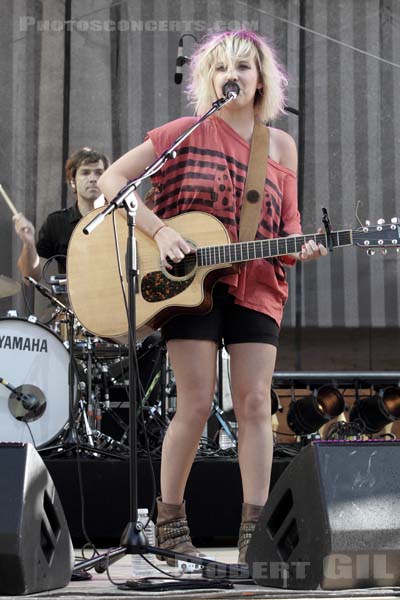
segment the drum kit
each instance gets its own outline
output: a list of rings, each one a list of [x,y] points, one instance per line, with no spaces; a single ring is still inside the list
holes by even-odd
[[[127,387],[128,385],[128,347],[94,336],[79,324],[71,310],[56,297],[65,291],[65,287],[57,285],[50,291],[43,286],[36,286],[56,307],[49,323],[44,324],[35,317],[21,318],[13,310],[0,319],[0,440],[14,442],[32,442],[42,452],[52,455],[78,450],[95,455],[108,455],[126,458],[128,451]],[[165,406],[168,389],[166,382],[166,353],[159,334],[155,333],[137,346],[139,376],[143,390],[142,411],[142,427],[150,430],[149,442],[160,447],[168,422],[168,415]],[[0,299],[21,292],[21,284],[0,274]],[[143,436],[139,435],[138,440],[143,442]]]

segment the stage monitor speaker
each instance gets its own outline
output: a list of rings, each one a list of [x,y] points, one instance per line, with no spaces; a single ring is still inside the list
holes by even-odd
[[[71,577],[74,557],[72,544],[62,507],[53,482],[41,458],[31,444],[0,443],[0,595],[17,595],[28,594],[55,589],[67,585]]]
[[[400,585],[400,442],[365,441],[353,442],[330,442],[314,442],[302,449],[299,455],[291,462],[275,485],[263,510],[249,545],[246,557],[253,579],[262,586],[309,590],[319,589],[336,590]]]

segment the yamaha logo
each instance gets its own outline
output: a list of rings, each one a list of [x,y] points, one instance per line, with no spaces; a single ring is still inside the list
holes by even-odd
[[[4,336],[0,336],[0,350],[6,350],[4,349],[14,350],[18,350],[32,352],[44,352],[48,353],[48,347],[46,339],[24,337],[20,336]]]

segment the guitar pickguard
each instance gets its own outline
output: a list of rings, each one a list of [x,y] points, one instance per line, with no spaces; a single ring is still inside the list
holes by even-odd
[[[185,279],[181,281],[171,280],[164,275],[161,271],[146,273],[141,282],[141,293],[144,300],[152,303],[159,302],[173,298],[190,286],[195,276]]]

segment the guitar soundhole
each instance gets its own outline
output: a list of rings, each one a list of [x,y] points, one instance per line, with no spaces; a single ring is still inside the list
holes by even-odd
[[[166,269],[165,272],[168,277],[179,279],[185,279],[191,276],[196,267],[196,254],[192,253],[187,255],[178,263],[174,262],[168,258],[167,261],[171,268],[172,269]]]
[[[187,289],[191,284],[195,278],[197,262],[195,252],[187,255],[178,263],[168,260],[172,268],[170,269],[162,268],[162,270],[148,273],[143,277],[141,284],[141,292],[144,300],[151,303],[164,301],[173,298]]]

